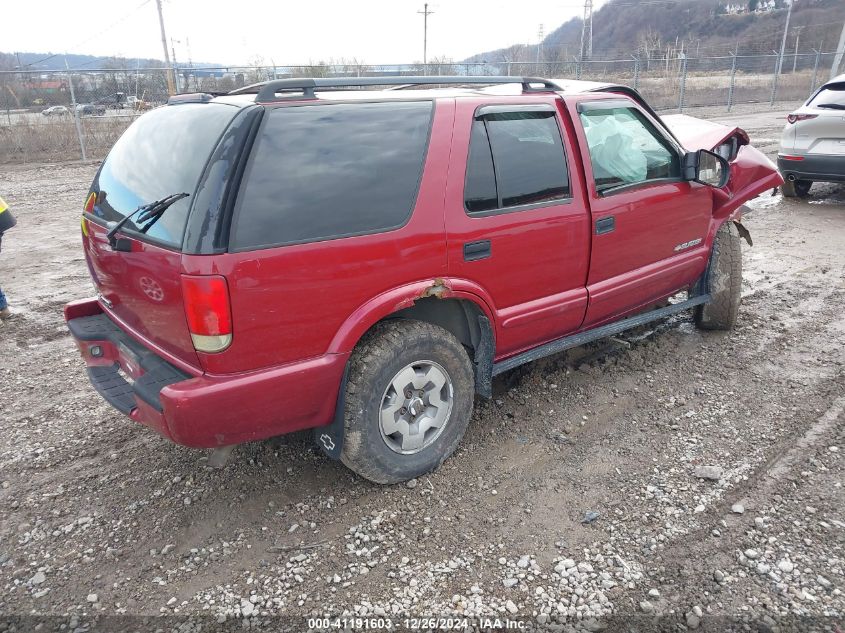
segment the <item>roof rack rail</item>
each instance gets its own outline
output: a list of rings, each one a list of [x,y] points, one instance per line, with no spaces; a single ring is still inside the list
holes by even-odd
[[[276,93],[294,92],[303,94],[299,98],[316,99],[316,89],[339,88],[352,88],[372,86],[398,86],[441,85],[445,84],[462,85],[473,84],[484,85],[521,83],[523,92],[546,92],[560,90],[559,86],[548,79],[528,77],[493,76],[374,76],[373,77],[305,78],[274,80],[253,84],[232,91],[228,94],[246,94],[257,93],[256,102],[272,102],[291,97],[277,97]]]

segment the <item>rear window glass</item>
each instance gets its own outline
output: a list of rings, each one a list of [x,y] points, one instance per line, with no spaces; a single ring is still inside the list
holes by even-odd
[[[433,103],[417,102],[342,104],[282,107],[271,111],[266,119],[239,195],[230,246],[234,251],[322,240],[389,230],[403,225],[413,209],[421,175],[429,133]]]
[[[845,83],[838,83],[836,84],[831,84],[823,88],[812,100],[809,105],[816,107],[841,110],[845,110]]]
[[[192,198],[206,162],[222,133],[239,109],[230,105],[218,104],[181,104],[159,108],[142,116],[127,129],[111,150],[92,186],[92,190],[99,194],[92,213],[106,221],[117,221],[144,205],[172,194],[184,192],[192,195],[175,203],[145,232],[151,237],[168,245],[180,247]],[[137,227],[131,219],[123,228],[130,231],[141,231],[144,227]]]

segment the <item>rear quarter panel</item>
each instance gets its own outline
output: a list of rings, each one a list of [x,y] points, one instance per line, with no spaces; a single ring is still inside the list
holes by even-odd
[[[225,352],[199,355],[206,369],[212,373],[231,373],[285,364],[343,350],[330,349],[331,343],[348,318],[370,300],[416,279],[423,281],[446,274],[446,247],[444,239],[443,198],[450,147],[454,105],[453,100],[441,100],[436,103],[428,151],[415,207],[407,223],[401,228],[383,233],[212,256],[183,256],[183,271],[190,274],[222,274],[228,279],[233,319],[233,338],[231,346]]]

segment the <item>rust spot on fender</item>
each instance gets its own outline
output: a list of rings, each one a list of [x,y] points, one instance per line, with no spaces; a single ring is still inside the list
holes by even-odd
[[[442,278],[436,278],[431,286],[424,289],[419,298],[425,298],[432,297],[440,299],[442,298],[450,292],[450,288],[447,286]]]

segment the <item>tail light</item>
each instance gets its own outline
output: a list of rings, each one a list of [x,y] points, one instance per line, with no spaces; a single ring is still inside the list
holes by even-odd
[[[222,351],[230,345],[232,340],[232,324],[230,302],[227,284],[224,277],[217,275],[196,276],[192,275],[181,275],[184,306],[188,325],[194,347],[198,351],[214,353]]]
[[[819,115],[813,114],[788,114],[787,119],[788,123],[793,124],[799,121],[807,120],[816,118]]]

